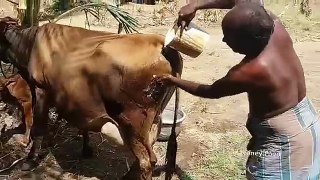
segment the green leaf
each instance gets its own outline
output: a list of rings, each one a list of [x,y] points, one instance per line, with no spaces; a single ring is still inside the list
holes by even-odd
[[[129,13],[121,9],[116,6],[104,3],[86,3],[88,4],[81,5],[67,11],[63,13],[59,16],[55,18],[52,22],[56,22],[64,17],[68,16],[72,13],[79,11],[83,11],[86,13],[86,17],[88,12],[92,15],[99,20],[100,19],[99,14],[99,9],[103,9],[111,14],[122,26],[126,33],[132,33],[133,31],[138,32],[137,27],[138,29],[139,25],[138,20],[137,20],[131,16],[130,15]]]

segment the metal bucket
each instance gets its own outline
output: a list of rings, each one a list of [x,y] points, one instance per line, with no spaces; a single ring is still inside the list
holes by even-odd
[[[162,123],[161,130],[159,135],[157,139],[157,141],[162,142],[167,142],[171,134],[171,130],[173,125],[174,117],[174,107],[166,107],[160,116]],[[186,113],[181,109],[179,107],[177,120],[176,127],[176,134],[177,136],[180,134],[182,126],[182,124],[186,117]]]
[[[170,29],[168,31],[165,37],[165,46],[169,46],[184,54],[194,58],[198,57],[203,51],[206,44],[209,41],[210,35],[206,32],[195,25],[194,23],[190,22],[189,26],[181,32],[181,28],[179,27],[178,26],[176,22],[175,21],[175,25]]]

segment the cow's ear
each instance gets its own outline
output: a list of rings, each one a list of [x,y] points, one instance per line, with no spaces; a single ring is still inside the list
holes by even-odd
[[[1,35],[3,32],[4,34],[8,26],[13,25],[18,25],[19,23],[19,19],[15,18],[13,18],[6,16],[8,17],[0,18],[0,31]]]

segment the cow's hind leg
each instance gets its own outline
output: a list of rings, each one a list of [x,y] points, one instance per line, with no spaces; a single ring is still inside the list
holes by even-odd
[[[152,176],[152,167],[156,162],[156,156],[152,149],[152,145],[150,139],[150,133],[151,127],[153,123],[155,113],[152,111],[138,109],[129,113],[123,113],[122,118],[130,124],[124,125],[125,129],[123,129],[127,143],[131,149],[131,150],[137,159],[133,164],[130,169],[130,171],[121,179],[130,180],[151,180]]]
[[[88,122],[87,128],[89,129],[81,129],[80,132],[81,133],[83,137],[83,141],[82,156],[86,158],[92,157],[93,153],[93,151],[90,145],[89,144],[89,131],[100,132],[102,132],[102,134],[106,135],[106,138],[110,144],[117,145],[115,146],[121,147],[124,145],[122,137],[120,133],[118,125],[115,122],[106,112],[101,111],[98,116],[94,117],[96,118],[91,118],[87,117],[89,124]]]
[[[152,166],[150,160],[150,156],[148,152],[147,148],[140,140],[133,138],[135,139],[131,139],[131,142],[130,147],[132,151],[137,159],[130,168],[129,172],[121,179],[123,180],[151,180],[152,176]]]

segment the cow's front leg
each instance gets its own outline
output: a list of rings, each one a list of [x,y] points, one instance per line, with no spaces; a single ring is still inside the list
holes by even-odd
[[[47,125],[49,108],[48,103],[48,97],[44,90],[37,88],[35,90],[36,99],[35,97],[34,114],[34,121],[31,132],[31,137],[33,140],[33,144],[26,160],[22,167],[22,170],[26,171],[35,168],[38,164],[40,159],[39,156],[44,135],[46,134],[48,130]]]
[[[89,132],[86,130],[81,130],[81,134],[82,134],[83,141],[82,156],[85,158],[89,158],[93,156],[93,152],[92,148],[89,144]]]
[[[89,158],[93,156],[93,150],[89,143],[90,139],[90,138],[88,130],[83,129],[79,129],[78,133],[79,134],[77,135],[82,137],[82,157],[87,158]]]

